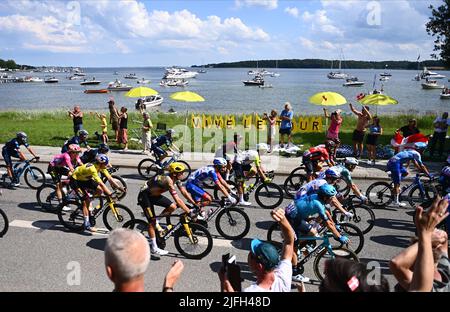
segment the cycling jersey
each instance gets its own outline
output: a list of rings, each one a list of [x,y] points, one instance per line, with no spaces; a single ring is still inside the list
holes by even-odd
[[[311,194],[313,195],[306,196],[294,201],[294,205],[295,209],[293,207],[290,211],[286,211],[286,212],[290,219],[297,220],[304,220],[313,215],[318,214],[324,221],[328,220],[326,213],[326,209],[324,205],[318,198],[318,194]]]
[[[255,166],[260,166],[261,164],[261,160],[257,151],[253,150],[246,150],[236,154],[234,158],[234,163],[236,163],[244,165],[249,165],[253,163],[253,162],[257,165]]]
[[[329,168],[329,169],[333,170],[340,175],[341,178],[345,180],[348,184],[351,184],[352,182],[351,174],[349,170],[343,165],[337,165]],[[326,176],[324,171],[318,175],[318,179],[325,179]]]
[[[158,147],[162,147],[160,146],[165,145],[169,148],[173,141],[172,138],[166,135],[162,135],[153,140],[152,145],[153,146]]]
[[[422,162],[420,153],[414,150],[405,150],[398,153],[391,158],[388,163],[398,163],[402,164],[407,162],[408,161],[413,160],[418,161],[416,162],[420,165],[424,164]]]
[[[23,143],[19,143],[18,139],[16,138],[14,138],[6,143],[3,148],[3,150],[11,156],[17,155],[20,150],[20,145],[24,145],[27,149],[29,146],[29,145],[27,142]],[[18,156],[14,156],[16,157]]]
[[[65,143],[61,150],[61,153],[64,153],[68,151],[69,147],[69,145],[74,144],[81,146],[82,143],[86,148],[87,146],[87,141],[82,141],[79,136],[75,136],[73,137],[67,141]]]
[[[102,181],[99,175],[99,172],[103,173],[108,179],[111,177],[107,169],[99,169],[100,165],[98,164],[97,164],[88,163],[83,165],[76,168],[73,173],[72,176],[73,179],[79,181],[85,181],[92,180],[98,183]]]
[[[144,188],[162,190],[163,193],[169,191],[170,187],[171,178],[167,175],[157,175],[145,183]],[[181,186],[181,181],[178,180],[174,182],[177,186]],[[176,190],[175,192],[171,195],[176,195]]]
[[[439,182],[442,186],[445,192],[449,187],[450,189],[450,166],[446,166],[442,168],[439,179]]]
[[[71,158],[69,154],[70,153],[62,153],[64,154],[55,155],[50,163],[50,165],[53,167],[69,167],[70,170],[74,170]],[[76,162],[80,163],[80,159],[77,155]]]
[[[303,162],[308,161],[322,161],[329,160],[329,154],[326,148],[320,147],[313,147],[303,153]]]
[[[216,185],[218,181],[218,177],[215,168],[212,166],[206,166],[198,169],[190,175],[187,181],[187,183],[192,183],[198,186],[201,186],[203,181],[210,179],[211,179]]]
[[[85,163],[94,162],[96,158],[97,154],[99,154],[98,148],[94,149],[90,149],[89,151],[85,151],[81,157],[80,158],[83,163]]]
[[[298,200],[308,195],[316,194],[318,189],[323,185],[328,183],[327,182],[324,178],[318,178],[304,185],[299,189],[295,195],[295,200]]]

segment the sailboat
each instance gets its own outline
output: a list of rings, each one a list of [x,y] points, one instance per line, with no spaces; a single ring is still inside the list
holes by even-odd
[[[382,77],[391,77],[392,75],[392,74],[386,71],[388,66],[386,63],[385,67],[385,71],[379,75]]]
[[[341,69],[342,57],[341,58],[339,61],[339,70],[335,72],[333,72],[333,59],[331,62],[331,69],[330,73],[327,74],[327,77],[330,79],[344,79],[348,78],[348,75],[342,72],[341,73]]]
[[[271,75],[271,77],[279,77],[280,75],[280,74],[276,72],[272,72]],[[276,60],[276,69],[278,69],[278,60]]]

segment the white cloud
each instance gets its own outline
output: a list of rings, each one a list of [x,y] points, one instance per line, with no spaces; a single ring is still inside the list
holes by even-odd
[[[304,37],[300,37],[299,40],[300,44],[305,48],[309,49],[313,49],[315,46],[314,42],[311,40]]]
[[[311,30],[316,33],[328,34],[329,35],[342,37],[345,33],[343,31],[333,24],[333,22],[328,18],[326,10],[317,10],[313,13],[309,12],[310,11],[305,11],[302,15],[302,19],[307,25],[311,25]]]
[[[115,43],[116,46],[122,54],[127,54],[131,52],[130,48],[121,40],[116,40]]]
[[[300,17],[299,16],[299,11],[297,7],[286,7],[284,11],[286,13],[296,18]]]
[[[235,0],[235,4],[237,8],[244,7],[262,7],[266,9],[271,10],[276,9],[278,6],[278,0]]]

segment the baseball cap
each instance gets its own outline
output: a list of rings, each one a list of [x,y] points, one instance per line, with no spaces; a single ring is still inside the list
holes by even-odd
[[[276,248],[272,244],[260,241],[259,239],[253,239],[251,243],[251,250],[252,254],[256,257],[256,261],[264,266],[265,270],[272,270],[278,265],[280,261],[280,257]]]

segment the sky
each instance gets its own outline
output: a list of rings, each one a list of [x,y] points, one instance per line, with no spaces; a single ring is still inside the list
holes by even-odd
[[[440,5],[442,0],[393,1],[335,0],[310,1],[306,0],[185,0],[181,1],[159,0],[146,1],[138,0],[92,0],[66,1],[0,0],[0,59],[15,59],[18,64],[95,67],[115,67],[189,65],[262,59],[300,59],[309,58],[340,59],[342,50],[345,60],[365,60],[370,61],[393,60],[406,60],[415,61],[420,53],[422,59],[429,59],[433,49],[433,38],[427,34],[425,25],[430,15],[429,4]]]

